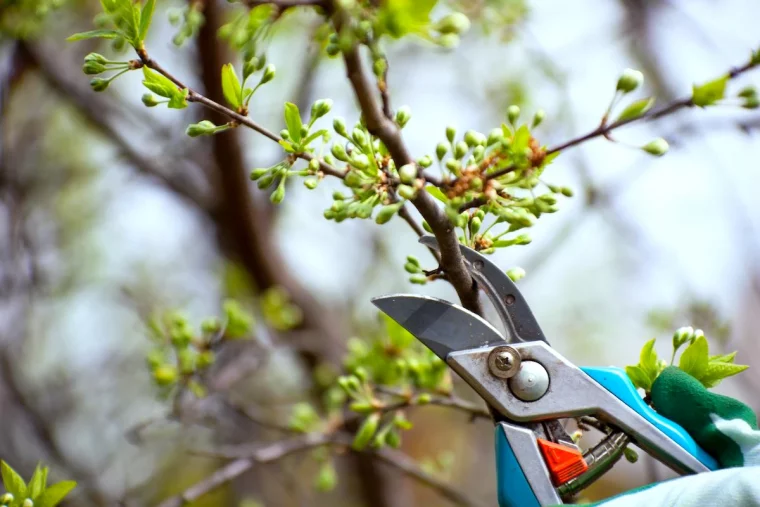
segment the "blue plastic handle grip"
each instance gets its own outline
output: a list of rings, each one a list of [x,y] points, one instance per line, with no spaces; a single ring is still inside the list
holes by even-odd
[[[495,429],[495,445],[498,501],[500,507],[541,507],[510,445],[502,428],[498,424]]]
[[[612,367],[604,368],[592,367],[580,368],[594,380],[616,397],[664,433],[690,454],[711,470],[715,470],[719,468],[718,464],[714,458],[705,452],[681,426],[668,419],[664,418],[645,403],[623,369]]]

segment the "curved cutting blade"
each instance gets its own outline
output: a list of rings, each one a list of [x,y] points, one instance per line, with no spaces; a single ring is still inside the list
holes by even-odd
[[[541,341],[548,342],[525,299],[513,281],[497,266],[483,255],[467,246],[460,245],[460,249],[475,280],[491,301],[510,336],[509,342],[524,341]],[[436,237],[427,235],[420,238],[419,242],[430,248],[439,249]]]
[[[476,348],[489,345],[505,344],[504,338],[485,320],[463,308],[440,299],[419,295],[399,295],[380,296],[371,300],[373,304],[407,330],[434,352],[439,357],[445,361],[449,353],[460,350]]]

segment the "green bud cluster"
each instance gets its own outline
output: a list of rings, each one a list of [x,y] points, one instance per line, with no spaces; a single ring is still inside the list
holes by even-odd
[[[173,36],[172,41],[177,47],[181,46],[188,40],[196,36],[204,22],[205,18],[202,12],[202,7],[198,4],[191,1],[188,5],[180,8],[173,8],[168,11],[168,17],[171,25],[179,28],[178,32]]]
[[[106,90],[112,81],[119,77],[133,68],[128,61],[111,61],[107,59],[102,55],[97,53],[90,53],[84,57],[84,63],[82,69],[85,74],[94,76],[107,72],[116,71],[116,74],[108,78],[97,77],[92,79],[89,83],[94,92],[100,92]]]
[[[174,310],[152,318],[147,322],[153,345],[145,358],[154,382],[159,388],[170,389],[181,383],[189,388],[197,397],[205,396],[205,389],[199,381],[198,375],[215,363],[216,354],[214,346],[221,341],[238,339],[250,336],[254,325],[253,317],[236,302],[228,299],[223,306],[225,317],[224,322],[214,316],[203,320],[198,333],[184,314]]]

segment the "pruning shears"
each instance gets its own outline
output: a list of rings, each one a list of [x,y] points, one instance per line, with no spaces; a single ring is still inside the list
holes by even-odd
[[[412,334],[447,364],[486,401],[494,420],[498,499],[500,507],[535,507],[563,504],[604,474],[621,458],[627,445],[634,444],[681,475],[717,470],[718,463],[701,448],[682,427],[658,414],[644,401],[622,369],[611,367],[577,367],[550,346],[526,301],[510,278],[486,257],[463,245],[461,250],[472,277],[494,306],[507,334],[506,338],[486,320],[458,305],[429,296],[400,294],[373,298],[374,304]],[[594,446],[584,451],[574,442],[564,424],[574,418],[581,427],[591,426],[603,432],[603,438]],[[433,236],[424,236],[419,241],[432,249],[439,249]]]

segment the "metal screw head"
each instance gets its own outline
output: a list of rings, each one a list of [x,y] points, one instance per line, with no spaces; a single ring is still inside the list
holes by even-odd
[[[489,371],[496,377],[506,379],[513,377],[520,370],[521,359],[518,351],[512,347],[506,346],[500,346],[495,348],[489,353],[488,360]]]

